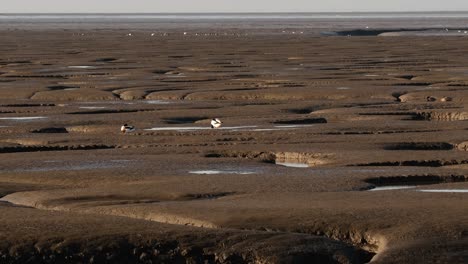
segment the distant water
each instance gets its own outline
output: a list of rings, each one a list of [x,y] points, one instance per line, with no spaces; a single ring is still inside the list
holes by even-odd
[[[124,21],[153,20],[247,20],[268,20],[273,19],[296,20],[300,20],[337,19],[395,19],[408,18],[412,19],[449,18],[468,18],[468,12],[382,12],[378,13],[366,12],[347,12],[345,13],[152,13],[134,14],[130,13],[126,14],[95,14],[91,13],[87,14],[82,13],[72,14],[0,14],[0,20],[7,21],[25,21],[29,20],[38,21],[53,21],[57,20],[80,21],[86,20],[99,21],[117,20]]]
[[[292,31],[297,29],[311,33],[321,30],[331,30],[379,28],[463,28],[468,26],[468,12],[437,12],[415,13],[410,13],[164,13],[132,14],[0,14],[0,29],[129,29],[155,30],[160,29],[219,29],[252,30],[257,32],[273,32],[273,30],[288,30]]]

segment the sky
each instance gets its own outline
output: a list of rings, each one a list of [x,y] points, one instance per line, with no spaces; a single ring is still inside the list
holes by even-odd
[[[190,12],[342,12],[365,11],[468,11],[468,0],[280,0],[161,0],[5,0],[0,6],[0,13],[141,13]]]

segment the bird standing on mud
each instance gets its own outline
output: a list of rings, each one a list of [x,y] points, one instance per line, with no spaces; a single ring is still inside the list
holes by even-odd
[[[215,118],[211,120],[211,128],[217,128],[221,127],[222,123],[218,118]]]
[[[130,133],[135,131],[135,127],[134,126],[130,126],[130,125],[125,124],[121,126],[121,132],[125,134],[126,133]]]

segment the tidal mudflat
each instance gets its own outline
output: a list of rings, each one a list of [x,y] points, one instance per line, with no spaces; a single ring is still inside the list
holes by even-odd
[[[468,94],[467,37],[456,33],[446,36],[395,34],[391,36],[352,36],[309,34],[291,34],[274,29],[252,31],[241,29],[206,30],[201,27],[154,29],[147,25],[134,30],[110,28],[49,28],[38,30],[36,26],[14,30],[2,27],[0,43],[0,167],[0,262],[19,263],[368,263],[467,263],[468,237]],[[136,126],[135,133],[120,133],[120,126],[125,123]],[[210,120],[216,117],[223,121],[222,129],[210,129]],[[406,190],[390,186],[418,186]]]

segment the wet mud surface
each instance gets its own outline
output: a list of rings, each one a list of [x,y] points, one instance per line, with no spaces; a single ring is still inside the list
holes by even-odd
[[[369,36],[354,37],[297,35],[286,38],[274,34],[187,36],[178,34],[152,36],[148,29],[133,32],[131,36],[124,30],[95,30],[79,31],[69,30],[3,30],[0,42],[0,191],[0,262],[11,263],[307,263],[466,263],[468,239],[468,182],[468,75],[466,37]],[[120,126],[126,123],[137,127],[134,133],[120,133]],[[224,123],[220,129],[210,129],[211,118],[219,118]]]

